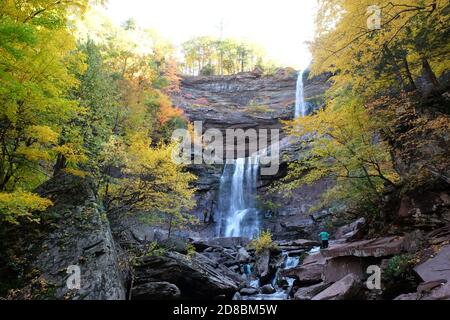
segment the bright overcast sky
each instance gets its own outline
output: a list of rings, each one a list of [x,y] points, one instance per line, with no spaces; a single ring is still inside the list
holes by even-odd
[[[247,39],[259,44],[266,49],[269,57],[283,64],[297,68],[304,68],[309,64],[310,55],[305,42],[312,39],[314,32],[313,27],[314,17],[317,0],[160,0],[108,0],[107,15],[118,24],[130,18],[134,18],[143,27],[156,29],[163,36],[177,45],[193,36],[206,35],[220,35],[220,25],[223,20],[223,36],[241,39]]]

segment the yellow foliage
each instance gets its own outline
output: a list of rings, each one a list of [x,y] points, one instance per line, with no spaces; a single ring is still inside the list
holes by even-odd
[[[4,221],[8,223],[15,224],[19,224],[19,219],[24,218],[33,222],[39,222],[39,218],[34,216],[35,212],[43,211],[53,204],[49,199],[44,198],[32,193],[19,190],[11,193],[0,192],[0,221]]]
[[[324,205],[339,199],[350,205],[356,205],[361,201],[371,201],[377,199],[386,184],[394,185],[399,181],[399,176],[393,166],[388,144],[380,138],[381,131],[390,124],[381,122],[376,118],[371,116],[361,100],[344,91],[337,97],[329,102],[327,108],[319,111],[315,114],[287,122],[290,135],[314,137],[310,143],[311,148],[304,154],[301,160],[290,165],[290,172],[286,180],[287,184],[280,187],[286,189],[293,189],[300,185],[313,183],[322,178],[335,178],[337,183],[333,188],[329,189],[324,198]]]
[[[275,243],[273,241],[271,232],[267,230],[262,232],[259,237],[251,242],[250,246],[254,247],[256,251],[256,254],[260,254],[265,251],[268,250],[276,249],[277,247]]]
[[[35,125],[28,127],[26,131],[26,135],[30,138],[35,140],[37,142],[44,144],[53,144],[57,143],[59,135],[58,133],[48,126],[44,126]]]
[[[65,143],[67,144],[60,145],[53,148],[53,151],[60,154],[64,156],[69,164],[74,164],[83,163],[87,161],[88,159],[83,150],[77,145],[73,143]]]
[[[150,140],[144,133],[137,133],[130,137],[128,146],[119,138],[113,139],[109,145],[114,145],[116,149],[112,150],[105,146],[105,164],[111,163],[121,168],[125,178],[112,180],[108,188],[107,198],[112,199],[113,205],[117,206],[126,203],[130,211],[139,212],[145,212],[149,214],[163,214],[169,216],[177,222],[189,220],[185,215],[194,205],[193,197],[195,189],[190,187],[190,183],[194,180],[195,176],[183,170],[183,166],[172,161],[172,155],[175,145],[161,146],[152,149]]]

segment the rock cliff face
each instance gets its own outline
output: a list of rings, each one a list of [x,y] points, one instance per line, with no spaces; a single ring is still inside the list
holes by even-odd
[[[227,129],[280,129],[282,161],[278,175],[265,177],[259,187],[259,195],[267,197],[269,187],[272,183],[285,175],[288,163],[296,159],[306,145],[300,141],[285,136],[282,129],[282,121],[293,119],[296,93],[297,72],[291,69],[281,69],[275,75],[265,76],[258,73],[242,73],[230,76],[212,76],[186,77],[182,79],[181,92],[172,97],[174,104],[182,109],[190,121],[201,121],[205,132],[208,129],[217,129],[223,132]],[[308,210],[318,199],[320,194],[328,187],[331,182],[324,181],[315,185],[296,190],[290,199],[270,199],[274,202],[280,200],[284,205],[278,212],[276,218],[267,220],[265,227],[272,229],[278,238],[282,238],[290,234],[295,238],[295,232],[308,228],[309,232],[313,230],[314,221],[309,217]],[[195,185],[198,189],[197,196],[197,207],[193,212],[203,223],[194,229],[203,237],[214,235],[214,213],[217,207],[217,195],[222,167],[191,166],[191,171],[200,177]],[[330,75],[326,74],[309,79],[307,73],[304,73],[304,90],[305,100],[310,108],[317,108],[323,103],[324,95],[329,86],[328,80]],[[317,212],[317,219],[323,213]]]
[[[55,204],[44,214],[56,216],[55,227],[45,238],[40,245],[40,253],[33,264],[48,285],[46,296],[50,299],[100,300],[122,300],[126,298],[125,269],[119,266],[120,262],[118,251],[113,239],[107,218],[100,207],[96,202],[92,184],[86,179],[64,174],[60,174],[40,187],[38,191],[43,195],[52,199]],[[78,266],[80,271],[80,290],[72,290],[66,285],[70,274],[67,273],[69,266]]]

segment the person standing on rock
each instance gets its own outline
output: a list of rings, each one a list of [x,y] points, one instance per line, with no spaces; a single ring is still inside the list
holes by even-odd
[[[321,249],[325,249],[328,248],[329,244],[329,238],[330,236],[328,232],[324,231],[322,231],[319,235],[319,237],[321,241]]]

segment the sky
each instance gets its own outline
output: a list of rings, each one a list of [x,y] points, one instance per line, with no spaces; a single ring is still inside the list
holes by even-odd
[[[311,58],[305,42],[312,40],[314,33],[314,16],[317,5],[317,0],[108,0],[106,13],[115,23],[119,24],[130,18],[134,18],[141,27],[156,29],[162,36],[178,46],[183,42],[194,36],[208,35],[220,36],[222,30],[223,37],[230,37],[249,40],[258,44],[265,48],[268,57],[283,65],[303,69],[307,67]]]

